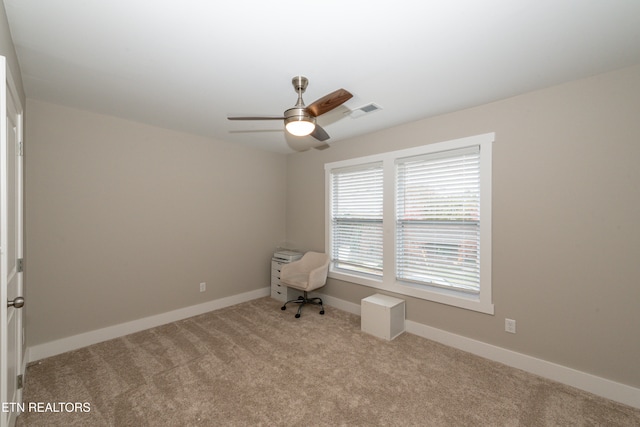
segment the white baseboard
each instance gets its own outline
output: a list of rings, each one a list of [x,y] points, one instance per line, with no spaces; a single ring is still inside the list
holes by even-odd
[[[504,364],[558,382],[640,409],[640,389],[600,377],[565,366],[496,346],[412,321],[406,319],[405,326],[407,332]]]
[[[244,302],[270,295],[270,286],[260,289],[211,301],[132,321],[80,334],[37,345],[27,348],[28,361],[31,362],[115,338],[191,317]]]
[[[321,293],[317,295],[322,298],[324,304],[328,305],[353,314],[360,316],[361,314],[361,309],[360,305],[343,300],[327,295]]]
[[[405,326],[407,332],[516,368],[640,409],[640,389],[547,361],[422,324],[406,319]],[[264,288],[153,316],[53,341],[27,348],[28,361],[31,362],[104,341],[226,307],[270,295],[270,287]],[[360,305],[319,293],[326,305],[360,316]]]
[[[405,331],[413,334],[501,363],[555,381],[640,409],[640,389],[600,377],[568,367],[503,348],[412,321],[405,320]],[[323,301],[328,305],[360,316],[360,305],[322,294]]]

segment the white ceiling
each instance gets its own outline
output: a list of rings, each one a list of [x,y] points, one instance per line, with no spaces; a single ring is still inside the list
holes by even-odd
[[[233,122],[226,120],[227,115],[280,115],[297,100],[290,78],[303,74],[311,80],[303,98],[307,104],[340,87],[349,90],[355,96],[340,107],[317,120],[331,136],[329,144],[339,144],[341,140],[418,119],[470,107],[571,80],[640,63],[640,0],[397,0],[393,1],[359,0],[292,1],[286,0],[237,0],[217,1],[195,0],[4,0],[5,6],[28,97],[282,153],[308,148],[316,140],[285,135],[281,121]],[[384,109],[355,119],[343,114],[373,101]]]

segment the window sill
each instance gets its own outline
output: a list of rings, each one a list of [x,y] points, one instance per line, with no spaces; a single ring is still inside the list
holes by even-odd
[[[383,279],[372,276],[362,276],[333,270],[329,272],[329,277],[334,279],[366,286],[381,290],[425,300],[448,305],[455,307],[478,312],[491,315],[494,315],[494,306],[492,302],[483,301],[481,295],[471,295],[464,293],[451,290],[434,287],[429,287],[416,285],[394,281],[391,283],[385,283]]]

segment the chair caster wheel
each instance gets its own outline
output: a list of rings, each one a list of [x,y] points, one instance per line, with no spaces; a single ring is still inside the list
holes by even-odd
[[[295,318],[300,318],[300,314],[298,312],[295,316]]]
[[[325,313],[324,309],[323,311],[322,309],[319,313],[320,315],[324,315]]]
[[[282,306],[281,309],[281,310],[285,311],[283,310],[286,310],[286,306]]]

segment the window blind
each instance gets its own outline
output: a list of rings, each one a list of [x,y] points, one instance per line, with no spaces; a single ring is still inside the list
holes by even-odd
[[[396,160],[396,209],[397,213],[396,240],[396,273],[399,281],[443,287],[476,294],[480,291],[480,146],[466,148]]]
[[[381,162],[352,168],[333,170],[331,174],[331,205],[332,237],[331,255],[334,268],[353,271],[381,276],[382,270],[383,231],[382,227],[383,213],[383,172]]]

